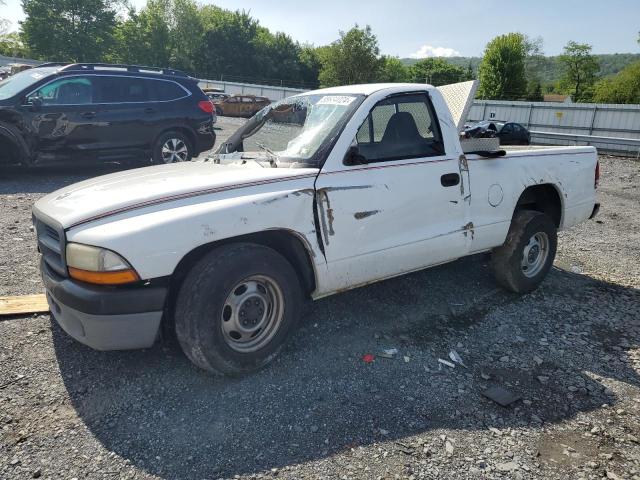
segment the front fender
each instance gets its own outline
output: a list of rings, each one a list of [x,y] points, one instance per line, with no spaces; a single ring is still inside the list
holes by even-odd
[[[66,233],[68,242],[76,242],[108,248],[122,255],[136,270],[143,280],[171,275],[182,258],[196,248],[214,242],[274,229],[289,230],[304,239],[304,243],[314,249],[309,255],[315,259],[323,258],[318,244],[313,215],[313,178],[280,183],[276,191],[269,185],[257,188],[241,196],[232,191],[167,203],[116,215],[72,228]]]

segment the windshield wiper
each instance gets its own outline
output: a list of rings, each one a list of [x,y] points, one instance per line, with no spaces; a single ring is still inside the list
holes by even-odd
[[[273,151],[262,143],[256,142],[256,145],[270,156],[269,161],[271,167],[276,168],[278,167],[277,160],[278,159],[278,155]]]

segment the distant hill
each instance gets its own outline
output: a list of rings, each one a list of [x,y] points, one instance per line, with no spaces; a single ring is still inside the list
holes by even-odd
[[[531,69],[543,84],[554,83],[559,80],[562,75],[562,66],[559,61],[557,56],[549,57],[537,57],[531,61]],[[604,77],[616,74],[625,67],[631,63],[640,61],[640,54],[635,54],[623,53],[621,54],[607,54],[595,55],[599,60],[601,68],[599,76]],[[443,59],[450,63],[466,69],[470,62],[475,73],[482,58],[478,57],[449,57]],[[400,60],[407,66],[415,63],[419,60],[408,58],[404,58]]]

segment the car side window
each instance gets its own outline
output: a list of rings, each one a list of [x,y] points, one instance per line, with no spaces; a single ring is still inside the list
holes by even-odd
[[[162,80],[149,80],[153,87],[152,92],[153,92],[152,99],[156,101],[170,101],[185,97],[187,94],[184,89],[174,82]]]
[[[27,98],[27,103],[33,103],[36,98],[43,105],[79,105],[96,103],[95,98],[94,79],[90,77],[84,77],[78,76],[74,77],[61,78],[43,86]]]
[[[512,124],[506,124],[502,129],[500,133],[503,134],[509,134],[513,133],[513,128]]]
[[[414,158],[421,158],[442,155],[444,151],[443,141],[435,112],[427,94],[418,93],[416,94],[392,96],[378,103],[371,111],[357,132],[356,139],[360,156],[364,156],[367,162],[376,162]]]
[[[224,101],[226,102],[224,103],[238,103],[238,98],[236,97],[230,97]]]
[[[137,78],[121,76],[98,76],[99,92],[99,103],[133,103],[146,102],[150,100],[153,80],[146,80],[141,78]]]

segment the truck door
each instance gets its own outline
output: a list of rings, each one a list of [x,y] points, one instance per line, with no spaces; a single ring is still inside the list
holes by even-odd
[[[376,104],[360,127],[352,144],[352,152],[357,151],[359,164],[346,164],[320,173],[316,182],[318,218],[327,261],[328,279],[326,290],[331,291],[362,284],[455,259],[466,254],[465,205],[460,185],[459,155],[446,155],[441,129],[427,92],[388,96]]]

